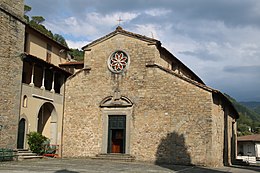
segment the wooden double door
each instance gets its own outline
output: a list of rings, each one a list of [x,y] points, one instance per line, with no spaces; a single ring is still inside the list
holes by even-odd
[[[22,118],[19,122],[18,131],[17,146],[18,149],[22,149],[24,148],[24,144],[25,130],[25,124],[26,122],[24,118]]]
[[[108,153],[125,153],[125,146],[126,128],[126,116],[124,115],[109,115],[108,135]]]

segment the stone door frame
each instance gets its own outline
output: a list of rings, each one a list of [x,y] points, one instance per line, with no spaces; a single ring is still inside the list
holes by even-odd
[[[124,115],[126,116],[126,120],[125,145],[125,154],[130,154],[130,133],[131,129],[130,128],[132,120],[132,107],[103,107],[102,109],[101,107],[102,115],[102,122],[103,126],[102,137],[102,142],[101,153],[103,154],[107,154],[108,152],[108,130],[109,116],[118,115]]]

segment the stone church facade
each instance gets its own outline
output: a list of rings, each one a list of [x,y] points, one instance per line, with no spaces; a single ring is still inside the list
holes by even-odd
[[[19,136],[22,137],[21,148],[26,148],[26,135],[31,131],[39,131],[39,119],[45,117],[41,129],[43,135],[47,134],[53,143],[60,146],[59,155],[63,157],[97,157],[101,155],[111,155],[120,157],[123,155],[130,156],[136,160],[159,163],[190,164],[209,166],[230,165],[236,156],[236,121],[238,114],[227,98],[220,92],[205,85],[202,80],[167,50],[161,46],[160,41],[123,30],[120,26],[111,33],[83,47],[85,53],[84,62],[84,68],[76,72],[72,75],[60,69],[61,65],[72,65],[64,63],[66,59],[64,52],[67,48],[61,47],[51,40],[45,38],[36,31],[26,30],[26,24],[23,20],[23,0],[2,0],[0,6],[1,23],[0,28],[1,51],[0,65],[2,70],[0,77],[1,84],[0,111],[0,148],[19,148]],[[54,45],[51,51],[52,61],[45,60],[46,51],[50,53],[48,43]],[[26,50],[27,43],[36,40],[38,48],[29,47],[30,51]],[[22,135],[19,135],[21,120],[24,126]],[[35,39],[28,39],[29,34],[38,35]],[[49,114],[39,114],[46,109]],[[60,58],[62,62],[54,61]]]
[[[167,50],[161,46],[160,41],[123,30],[119,25],[115,31],[83,47],[85,53],[84,68],[67,79],[65,95],[63,130],[63,144],[62,153],[64,157],[96,157],[101,154],[124,154],[132,156],[137,160],[159,163],[190,164],[210,166],[218,166],[231,164],[236,155],[236,121],[238,114],[232,105],[222,93],[205,85],[202,80]]]

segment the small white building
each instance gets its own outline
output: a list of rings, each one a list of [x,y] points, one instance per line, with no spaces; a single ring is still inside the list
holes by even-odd
[[[254,134],[256,135],[252,135],[242,136],[238,137],[237,141],[238,151],[237,150],[238,155],[237,159],[242,159],[246,161],[253,162],[257,161],[255,160],[260,160],[260,134]]]

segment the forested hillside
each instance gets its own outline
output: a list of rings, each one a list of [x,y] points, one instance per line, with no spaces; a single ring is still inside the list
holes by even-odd
[[[260,114],[260,102],[241,102],[239,103],[255,111],[256,113]]]
[[[246,135],[256,133],[260,133],[260,113],[255,111],[259,109],[260,108],[256,105],[255,109],[253,109],[249,106],[244,106],[246,105],[245,102],[243,102],[245,105],[243,105],[235,100],[235,99],[226,94],[225,94],[233,104],[237,110],[239,114],[238,125],[238,135]],[[250,105],[253,105],[249,103],[247,103]]]
[[[32,8],[29,6],[25,5],[24,8],[24,13],[25,13],[24,17],[29,25],[43,34],[54,40],[63,45],[67,47],[68,47],[67,43],[65,39],[62,35],[58,34],[53,34],[51,30],[49,30],[42,24],[45,20],[44,17],[40,16],[32,16],[30,17],[26,14],[31,11]],[[70,54],[74,60],[78,61],[82,61],[84,56],[84,55],[82,50],[74,49],[70,49]]]

